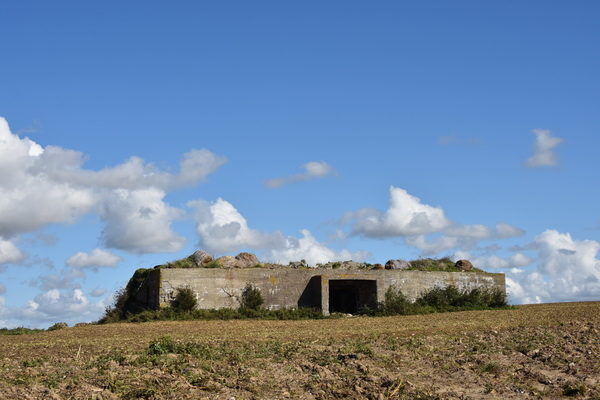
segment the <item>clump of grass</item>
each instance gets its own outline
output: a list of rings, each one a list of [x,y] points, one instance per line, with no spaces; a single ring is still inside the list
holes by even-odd
[[[160,268],[197,268],[197,266],[192,257],[193,256],[190,256],[185,258],[177,260],[171,261],[165,264],[160,266]]]
[[[439,259],[428,258],[424,258],[410,261],[411,267],[406,270],[425,271],[435,271],[458,272],[485,272],[478,268],[474,267],[469,271],[465,271],[455,266],[455,263],[448,257],[444,257]]]
[[[583,383],[571,382],[570,383],[566,383],[563,387],[563,394],[566,396],[573,397],[583,395],[585,395],[586,391],[586,387]]]
[[[215,260],[212,261],[204,265],[203,264],[203,268],[222,268],[222,265],[218,262]]]

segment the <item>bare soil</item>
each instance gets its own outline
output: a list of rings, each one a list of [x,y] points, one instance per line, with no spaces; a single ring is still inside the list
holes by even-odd
[[[19,336],[0,336],[0,399],[342,399],[556,399],[563,398],[600,399],[600,302],[529,305],[507,310],[462,312],[416,316],[366,317],[303,321],[191,321],[130,324],[91,325]],[[166,348],[161,343],[175,343],[175,348]],[[166,335],[172,339],[157,340]]]

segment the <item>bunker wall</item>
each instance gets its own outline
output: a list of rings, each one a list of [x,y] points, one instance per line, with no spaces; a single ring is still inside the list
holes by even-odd
[[[475,288],[496,288],[505,292],[505,274],[471,272],[417,271],[378,270],[334,270],[312,269],[265,269],[261,268],[239,269],[218,269],[194,268],[192,269],[160,269],[160,282],[157,299],[147,301],[162,307],[169,306],[175,295],[178,288],[189,287],[195,292],[198,302],[198,307],[203,309],[222,308],[237,308],[239,304],[239,297],[244,287],[249,284],[260,289],[265,301],[264,306],[270,309],[289,308],[303,306],[321,308],[326,314],[329,309],[329,281],[334,280],[376,280],[376,296],[378,302],[383,301],[386,292],[391,285],[397,287],[409,298],[413,300],[426,291],[436,287],[456,286],[459,290],[469,290]]]

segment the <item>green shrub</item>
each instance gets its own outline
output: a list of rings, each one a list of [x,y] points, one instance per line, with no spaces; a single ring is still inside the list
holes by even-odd
[[[222,268],[222,265],[218,262],[215,260],[212,261],[204,265],[203,264],[203,268]]]
[[[263,304],[264,300],[261,293],[259,289],[254,287],[248,283],[242,291],[240,298],[240,310],[259,310]]]
[[[163,336],[156,340],[151,342],[149,345],[147,353],[150,355],[159,355],[171,353],[176,353],[176,344],[173,339],[169,336]]]
[[[581,395],[585,395],[586,391],[586,386],[582,383],[574,382],[572,383],[566,383],[563,387],[563,394],[566,396],[573,397]]]
[[[176,296],[172,303],[172,307],[176,310],[181,311],[190,311],[196,308],[197,304],[197,299],[194,292],[191,288],[178,288]]]
[[[413,307],[413,305],[400,290],[395,288],[392,286],[386,291],[382,309],[384,315],[405,315],[410,314]]]
[[[190,256],[185,258],[177,260],[172,261],[160,266],[162,268],[197,268],[197,266],[192,256]]]

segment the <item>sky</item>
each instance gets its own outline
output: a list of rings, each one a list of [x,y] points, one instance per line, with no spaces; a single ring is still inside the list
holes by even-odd
[[[203,249],[216,256],[252,251],[263,261],[286,263],[305,258],[310,264],[351,259],[383,264],[390,259],[437,257],[466,258],[485,271],[505,273],[511,304],[600,300],[600,160],[597,155],[600,142],[600,4],[596,1],[401,1],[302,1],[50,2],[3,1],[0,18],[0,327],[46,327],[58,321],[73,323],[97,320],[136,269],[161,264]]]

